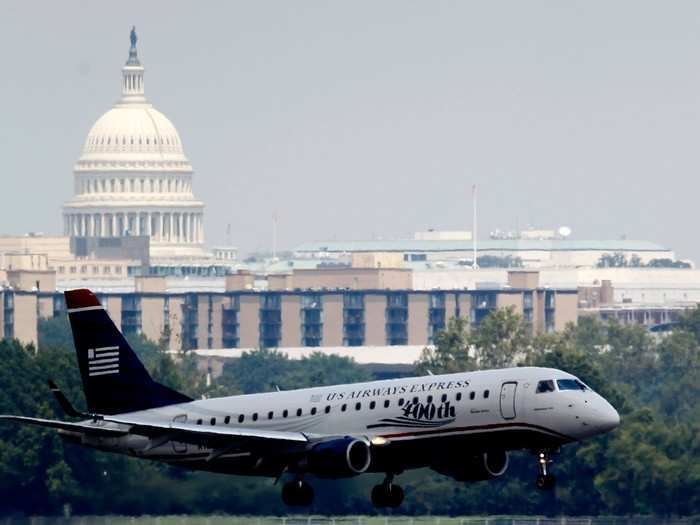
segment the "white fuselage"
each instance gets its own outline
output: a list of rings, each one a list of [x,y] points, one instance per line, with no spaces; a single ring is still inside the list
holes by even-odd
[[[455,446],[469,453],[479,453],[489,448],[511,449],[553,447],[609,431],[619,423],[618,413],[604,398],[590,389],[563,390],[556,388],[557,380],[572,380],[574,376],[556,369],[523,367],[505,369],[397,379],[342,385],[208,399],[126,414],[144,421],[184,423],[195,426],[245,427],[266,430],[304,432],[312,441],[315,436],[355,436],[383,446],[376,449],[405,451],[411,455],[403,465],[407,468],[429,465],[436,455]],[[144,436],[127,436],[116,439],[85,439],[82,444],[207,470],[217,470],[245,474],[256,474],[261,465],[260,452],[251,452],[242,447],[231,450],[217,451],[215,446],[186,444],[177,442],[177,433],[156,444]],[[536,392],[540,381],[551,381],[555,387],[553,391]]]

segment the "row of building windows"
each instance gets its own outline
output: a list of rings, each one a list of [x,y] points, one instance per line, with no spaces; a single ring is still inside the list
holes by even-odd
[[[89,270],[95,275],[101,274],[106,275],[113,275],[111,274],[121,275],[124,271],[122,265],[104,265],[100,266],[96,265],[91,266],[85,265],[75,266],[77,265],[67,266],[59,265],[56,269],[58,275],[73,274],[87,274]]]
[[[180,141],[175,136],[155,137],[146,136],[144,137],[140,136],[136,137],[131,136],[127,138],[126,136],[98,136],[100,137],[92,136],[88,139],[88,145],[92,146],[117,144],[125,145],[129,144],[130,145],[180,145]]]
[[[409,401],[418,406],[420,400],[417,396],[411,399],[399,398],[396,405],[403,407]],[[377,401],[372,401],[367,405],[370,411],[377,408]],[[254,422],[259,420],[259,413],[256,412],[251,414],[250,419]],[[246,419],[245,414],[239,414],[237,419],[238,423],[244,423]],[[281,418],[288,418],[290,414],[289,409],[284,409],[281,414]],[[355,412],[362,410],[362,403],[357,401],[354,405]],[[318,414],[318,407],[312,407],[309,412],[309,415],[313,416]],[[383,402],[383,408],[390,408],[392,400],[386,399]],[[347,412],[349,404],[345,403],[340,406],[340,412]],[[329,415],[332,409],[330,405],[326,405],[322,412]],[[268,420],[274,419],[275,415],[274,411],[269,411],[266,416]],[[448,394],[442,394],[440,399],[442,403],[448,402]],[[297,408],[295,412],[297,417],[303,416],[303,408]],[[428,406],[434,402],[433,396],[427,396],[426,403]],[[469,395],[469,400],[475,400],[476,396],[476,391],[471,391]],[[488,389],[483,391],[483,398],[488,400],[490,393]],[[217,425],[217,417],[212,417],[209,422],[212,426]],[[224,416],[224,424],[230,424],[231,420],[231,416]],[[458,392],[455,396],[456,401],[462,401],[462,393]],[[203,419],[199,418],[196,422],[197,425],[203,425]]]

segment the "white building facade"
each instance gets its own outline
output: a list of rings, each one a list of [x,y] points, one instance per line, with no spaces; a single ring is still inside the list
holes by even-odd
[[[129,58],[122,70],[121,97],[114,107],[99,118],[90,131],[74,169],[74,197],[63,206],[64,234],[70,236],[117,237],[126,236],[148,236],[150,240],[150,254],[153,259],[192,258],[205,257],[203,220],[204,204],[195,198],[192,189],[192,167],[184,152],[178,132],[172,123],[146,100],[144,88],[144,68],[137,57],[136,34],[132,29]]]

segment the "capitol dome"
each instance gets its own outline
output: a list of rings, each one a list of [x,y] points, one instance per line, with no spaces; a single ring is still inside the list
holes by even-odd
[[[65,234],[70,236],[99,237],[145,236],[149,238],[151,256],[166,258],[186,256],[197,257],[204,255],[203,242],[203,203],[195,199],[192,189],[192,168],[184,152],[178,132],[170,120],[147,101],[144,88],[144,69],[138,58],[136,46],[136,33],[132,30],[129,58],[122,70],[121,97],[114,107],[100,117],[89,132],[74,168],[75,196],[63,206]]]

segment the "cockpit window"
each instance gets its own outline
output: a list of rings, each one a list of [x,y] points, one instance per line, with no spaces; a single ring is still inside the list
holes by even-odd
[[[553,380],[542,380],[541,382],[540,380],[537,386],[536,393],[542,393],[551,392],[555,391],[555,387],[554,382]]]
[[[561,379],[557,381],[557,385],[560,390],[580,390],[584,391],[588,389],[582,382],[576,379]]]

